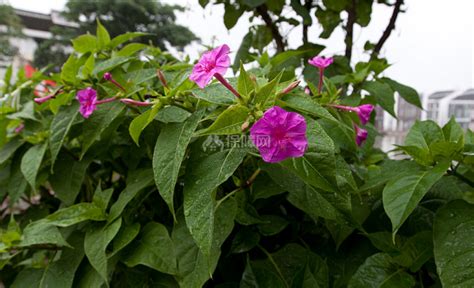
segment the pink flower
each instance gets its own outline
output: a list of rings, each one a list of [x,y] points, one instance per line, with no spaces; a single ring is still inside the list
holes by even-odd
[[[201,58],[198,62],[194,67],[189,79],[196,83],[200,88],[204,88],[212,79],[215,74],[224,75],[230,65],[230,57],[228,56],[230,49],[228,45],[225,44],[221,46],[204,53]]]
[[[339,105],[330,105],[333,107],[343,110],[357,113],[361,123],[362,124],[364,125],[368,123],[370,119],[371,114],[372,110],[373,112],[374,106],[370,104],[366,104],[355,107]]]
[[[20,124],[16,127],[14,131],[18,134],[19,133],[23,130],[25,126],[24,123],[22,123]]]
[[[297,113],[292,112],[288,112],[278,106],[274,106],[266,111],[261,119],[258,120],[250,129],[250,138],[259,151],[264,161],[272,163],[279,162],[292,157],[299,157],[303,156],[308,145],[306,134],[306,123],[304,117]]]
[[[374,106],[370,104],[366,104],[356,107],[356,108],[355,112],[357,113],[360,120],[363,125],[367,124],[369,122],[371,114],[374,108]]]
[[[333,58],[331,57],[326,58],[321,56],[316,56],[309,60],[308,59],[308,63],[312,65],[321,69],[325,69],[326,68],[333,63]]]
[[[81,113],[84,118],[88,118],[94,111],[97,107],[97,92],[93,88],[89,87],[88,88],[81,90],[78,91],[76,97],[80,104],[80,108],[79,112]]]
[[[358,146],[361,146],[363,142],[367,139],[368,134],[367,130],[361,128],[356,125],[354,125],[356,134],[356,142]]]

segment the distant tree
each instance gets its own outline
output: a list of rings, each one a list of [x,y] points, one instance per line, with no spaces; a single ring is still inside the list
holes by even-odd
[[[160,3],[159,0],[130,0],[126,1],[120,0],[69,0],[66,5],[66,10],[63,14],[67,20],[74,22],[79,24],[79,28],[75,29],[56,27],[53,31],[54,38],[41,44],[35,55],[35,65],[40,66],[47,64],[55,63],[59,64],[64,62],[62,56],[67,55],[67,49],[64,48],[72,38],[87,32],[94,33],[97,19],[106,27],[112,37],[119,35],[126,32],[141,32],[150,33],[151,35],[147,37],[142,37],[136,40],[145,43],[150,43],[166,51],[166,42],[180,50],[193,41],[199,39],[187,28],[175,23],[176,19],[176,12],[185,10],[180,5],[168,5]]]
[[[0,60],[7,61],[11,59],[17,52],[17,48],[10,44],[10,38],[15,37],[22,37],[22,25],[21,20],[14,12],[13,8],[6,4],[0,3],[0,25],[6,28],[0,29]]]

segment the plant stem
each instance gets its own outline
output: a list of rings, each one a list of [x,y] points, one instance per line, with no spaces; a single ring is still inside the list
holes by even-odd
[[[111,102],[115,101],[118,98],[114,97],[110,97],[112,98],[109,98],[97,101],[96,104],[98,105]]]
[[[318,94],[322,94],[321,93],[324,77],[324,68],[319,68],[319,77],[318,90]]]
[[[238,98],[241,98],[241,96],[232,86],[221,74],[215,72],[214,77],[220,82],[230,91]]]

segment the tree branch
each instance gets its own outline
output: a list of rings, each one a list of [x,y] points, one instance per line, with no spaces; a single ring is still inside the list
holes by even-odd
[[[395,28],[395,24],[397,20],[398,16],[401,11],[401,6],[403,5],[404,1],[405,0],[397,0],[395,4],[394,3],[394,8],[391,17],[387,26],[381,37],[375,46],[371,55],[371,59],[375,59],[379,54],[383,46],[390,36],[392,32]]]
[[[303,20],[302,32],[303,36],[303,44],[307,44],[308,42],[308,33],[309,25],[305,24],[304,23],[304,17]],[[305,0],[304,6],[308,11],[309,14],[312,7],[312,0]]]
[[[353,43],[353,35],[354,25],[357,19],[356,10],[357,1],[356,0],[352,0],[352,6],[347,10],[348,14],[348,17],[346,27],[346,32],[345,43],[346,45],[345,56],[349,61],[350,62],[352,57]]]
[[[266,25],[271,31],[272,35],[275,40],[277,45],[277,49],[278,53],[282,52],[285,50],[285,46],[283,38],[277,26],[273,21],[269,13],[268,14],[268,9],[266,5],[264,4],[259,6],[256,9],[257,13],[261,16]]]

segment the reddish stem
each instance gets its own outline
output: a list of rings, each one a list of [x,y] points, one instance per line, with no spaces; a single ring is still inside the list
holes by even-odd
[[[330,106],[334,108],[335,108],[347,111],[353,112],[357,112],[357,108],[355,107],[346,106],[340,105],[328,105]]]
[[[319,77],[318,90],[318,94],[321,94],[322,86],[323,86],[324,72],[324,68],[321,68],[320,66],[319,71]]]
[[[115,101],[118,98],[114,97],[110,97],[112,98],[108,98],[101,100],[97,101],[96,104],[98,105],[111,102]]]
[[[124,92],[126,92],[125,88],[116,81],[114,79],[110,79],[112,80],[108,80]]]
[[[125,104],[129,105],[140,106],[149,106],[154,104],[151,102],[143,102],[130,99],[126,98],[125,99],[121,99],[120,101]]]
[[[230,91],[238,98],[241,98],[241,96],[230,84],[221,74],[215,72],[214,77],[220,82]]]

